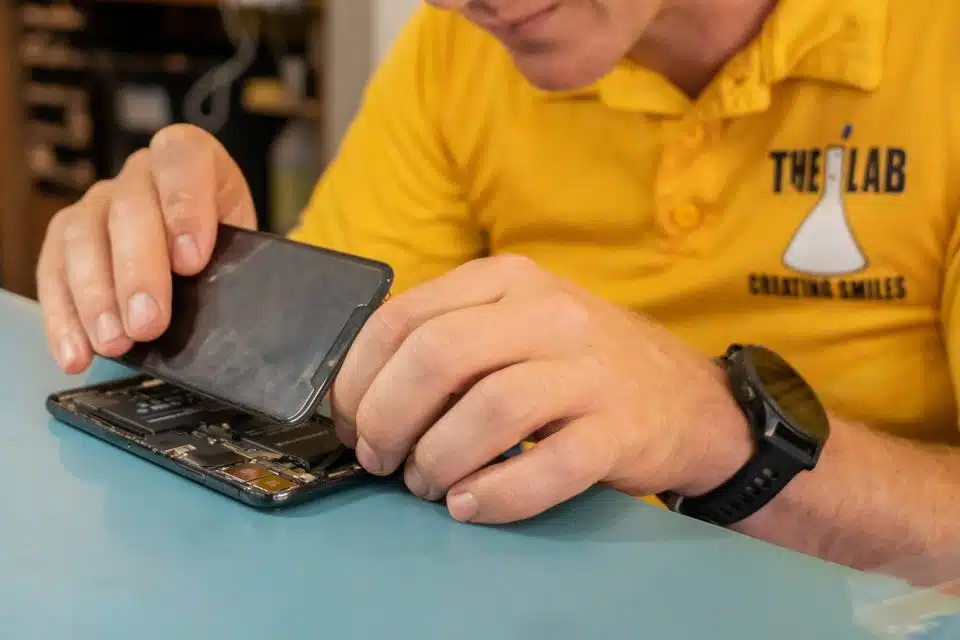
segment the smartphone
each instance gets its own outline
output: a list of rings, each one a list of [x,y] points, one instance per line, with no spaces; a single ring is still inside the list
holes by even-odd
[[[171,326],[156,340],[139,344],[116,360],[134,370],[132,377],[50,394],[46,407],[55,418],[236,499],[260,508],[300,503],[366,474],[351,452],[337,440],[331,420],[317,411],[355,337],[374,311],[387,298],[394,274],[388,264],[307,245],[265,233],[221,225],[212,258],[201,274],[174,278]]]

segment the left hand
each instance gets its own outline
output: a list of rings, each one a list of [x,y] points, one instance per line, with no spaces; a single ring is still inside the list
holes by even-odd
[[[638,497],[672,489],[684,495],[700,495],[725,481],[750,456],[751,444],[745,420],[727,388],[725,375],[714,362],[686,346],[650,320],[614,306],[514,255],[477,260],[387,301],[367,322],[348,354],[333,389],[333,411],[341,440],[356,448],[359,461],[373,474],[388,475],[405,464],[404,479],[411,492],[429,501],[446,497],[450,515],[463,522],[504,523],[532,517],[600,483]],[[496,457],[528,438],[538,443],[518,456],[490,466]]]

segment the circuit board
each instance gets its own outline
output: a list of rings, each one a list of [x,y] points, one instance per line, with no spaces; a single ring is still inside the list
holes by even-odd
[[[294,493],[364,473],[351,450],[341,444],[329,419],[319,415],[295,426],[274,424],[149,376],[137,376],[126,380],[61,393],[55,399],[65,411],[95,422],[103,430],[180,464],[203,472],[246,492],[259,494],[280,503]]]

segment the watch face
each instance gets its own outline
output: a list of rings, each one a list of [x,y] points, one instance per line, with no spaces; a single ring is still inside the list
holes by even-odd
[[[817,439],[825,439],[829,432],[828,418],[819,400],[812,389],[794,369],[778,355],[764,348],[751,349],[750,357],[754,370],[765,391],[769,394],[786,418],[798,428]]]

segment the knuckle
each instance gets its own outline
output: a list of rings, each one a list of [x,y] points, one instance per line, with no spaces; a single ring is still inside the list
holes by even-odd
[[[93,261],[87,260],[68,261],[67,272],[67,283],[79,312],[86,316],[112,309],[116,306],[116,302],[109,275],[102,272],[101,267]]]
[[[172,190],[162,194],[163,213],[168,226],[172,229],[179,230],[184,230],[192,227],[195,217],[193,209],[190,205],[193,198],[190,192],[185,190]]]
[[[108,213],[108,225],[113,231],[112,223],[128,219],[132,217],[138,213],[138,209],[132,202],[131,198],[121,191],[114,196],[109,204]]]
[[[377,340],[385,346],[397,347],[410,335],[415,326],[415,317],[411,310],[399,298],[388,301],[379,308],[371,319],[371,324],[376,336]]]
[[[151,160],[151,151],[147,148],[140,148],[127,157],[121,170],[121,175],[128,174],[132,171],[138,172],[150,166]]]
[[[94,202],[99,202],[110,198],[113,191],[116,185],[116,179],[103,179],[96,182],[88,189],[81,201],[80,206],[84,209],[88,208],[84,204]]]
[[[517,393],[518,386],[516,380],[508,380],[504,377],[494,375],[481,379],[474,387],[471,393],[474,394],[480,421],[496,428],[521,424],[528,420],[533,410],[530,400],[526,395]]]
[[[546,318],[549,323],[561,329],[564,333],[571,334],[582,332],[588,327],[590,320],[590,311],[577,296],[567,291],[560,290],[551,292],[535,301],[541,314]]]
[[[437,321],[429,321],[416,329],[410,334],[406,341],[412,357],[425,375],[444,380],[459,380],[463,361],[456,346],[458,340]]]
[[[599,468],[605,464],[605,457],[592,454],[589,447],[584,447],[581,439],[570,439],[562,441],[558,440],[556,445],[550,447],[550,466],[556,471],[557,475],[565,478],[582,480],[595,478],[603,475]]]
[[[195,205],[196,198],[194,193],[188,189],[167,189],[159,195],[162,209],[162,215],[166,228],[175,235],[182,233],[197,231],[202,225],[205,218],[215,218],[216,210],[205,207]]]
[[[86,240],[94,230],[92,225],[99,213],[104,202],[110,202],[114,187],[114,180],[102,180],[93,184],[79,201],[61,209],[52,216],[47,226],[44,248],[55,238],[60,239],[63,243],[68,244]]]
[[[89,220],[76,205],[73,210],[69,211],[65,210],[65,214],[58,227],[59,232],[63,241],[67,248],[71,245],[88,240],[92,233],[91,225]]]
[[[513,279],[528,279],[533,277],[540,272],[540,268],[534,260],[528,256],[517,254],[504,254],[491,258],[496,269],[500,270],[504,275]]]

